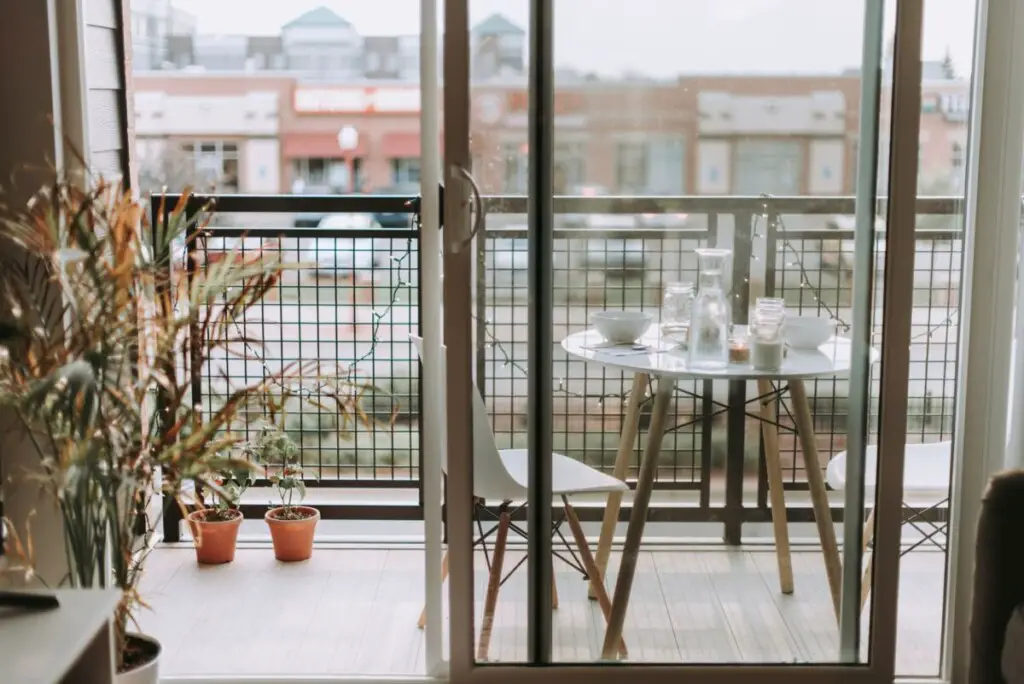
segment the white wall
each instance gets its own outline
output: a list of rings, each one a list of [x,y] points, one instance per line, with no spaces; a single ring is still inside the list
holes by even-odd
[[[279,95],[272,91],[252,91],[243,95],[231,96],[195,96],[173,95],[159,91],[144,91],[135,93],[136,134],[140,136],[189,135],[220,136],[268,135],[277,133],[279,126]]]
[[[810,168],[809,189],[810,195],[826,195],[841,194],[843,187],[843,180],[845,165],[845,148],[843,140],[812,140],[810,147]]]
[[[241,179],[240,192],[247,193],[276,193],[281,191],[280,184],[280,148],[278,139],[250,139],[244,143],[241,149]]]
[[[731,134],[775,134],[782,133],[805,134],[844,134],[846,129],[845,114],[845,97],[841,91],[818,91],[805,96],[740,96],[722,92],[701,92],[698,97],[700,120],[700,133]]]
[[[730,193],[730,186],[731,170],[730,166],[731,152],[731,146],[729,142],[724,140],[703,140],[698,142],[698,159],[699,167],[696,193],[703,195],[726,194]]]

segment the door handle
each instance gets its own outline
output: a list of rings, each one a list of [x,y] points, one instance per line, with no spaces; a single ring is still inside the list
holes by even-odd
[[[457,254],[470,245],[484,225],[485,217],[481,193],[477,183],[470,171],[459,165],[453,165],[452,170],[454,174],[459,176],[470,185],[472,196],[471,212],[474,216],[473,224],[469,234],[464,240],[453,242],[451,252]]]

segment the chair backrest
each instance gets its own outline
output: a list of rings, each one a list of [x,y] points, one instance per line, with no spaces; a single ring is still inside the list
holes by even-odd
[[[503,500],[523,497],[525,493],[524,489],[509,473],[502,460],[494,438],[486,407],[478,391],[474,388],[472,395],[473,466],[474,496],[490,500]],[[447,420],[441,427],[442,435],[442,468],[447,475]],[[409,335],[422,362],[424,341],[421,337]],[[442,345],[441,354],[441,375],[446,378],[446,348]],[[443,384],[438,395],[447,412],[446,390]]]

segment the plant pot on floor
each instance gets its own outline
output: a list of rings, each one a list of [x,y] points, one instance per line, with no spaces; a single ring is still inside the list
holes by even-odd
[[[285,507],[273,508],[266,513],[265,518],[270,530],[275,556],[279,561],[288,562],[302,561],[311,558],[315,528],[320,518],[320,513],[317,509],[306,506],[292,506],[288,514]]]
[[[160,644],[155,638],[140,634],[127,634],[125,663],[126,669],[115,676],[115,684],[159,684],[159,661],[162,649]]]
[[[195,542],[197,561],[201,564],[221,564],[230,562],[234,559],[239,528],[243,518],[241,511],[233,510],[222,511],[215,509],[205,509],[192,512],[187,517]]]

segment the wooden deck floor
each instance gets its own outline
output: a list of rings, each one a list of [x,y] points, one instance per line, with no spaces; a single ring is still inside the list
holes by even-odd
[[[191,548],[174,547],[154,550],[143,589],[154,610],[143,615],[142,628],[160,639],[165,647],[162,675],[224,674],[247,675],[312,674],[424,674],[423,633],[415,627],[423,596],[423,556],[421,550],[317,548],[312,561],[293,565],[276,563],[269,548],[242,548],[233,565],[197,567]],[[779,592],[774,554],[769,550],[696,550],[677,548],[644,552],[639,563],[625,631],[632,661],[681,663],[827,662],[836,660],[838,637],[826,586],[820,553],[809,550],[794,553],[795,593],[788,597]],[[905,556],[901,569],[897,674],[926,676],[938,674],[941,635],[944,555],[921,550]],[[554,617],[554,651],[558,661],[590,661],[598,657],[605,623],[596,604],[587,600],[585,582],[568,567],[556,562],[560,606]],[[526,577],[520,571],[502,589],[491,648],[491,660],[522,661],[526,654]],[[483,557],[477,563],[476,588],[479,615],[486,584]],[[505,563],[513,563],[522,553],[511,552]]]

